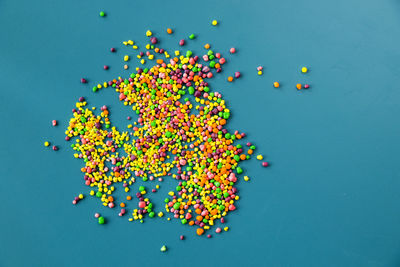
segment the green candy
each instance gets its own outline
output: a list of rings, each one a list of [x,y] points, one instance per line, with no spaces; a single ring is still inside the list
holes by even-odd
[[[98,198],[102,197],[102,193],[98,191],[96,194],[96,197],[100,197]]]
[[[105,218],[103,217],[99,217],[98,220],[99,225],[100,224],[104,224],[105,222]]]
[[[177,210],[180,208],[180,203],[176,202],[173,206],[174,209]]]
[[[145,191],[145,187],[144,186],[140,186],[139,189],[140,192]]]
[[[155,213],[153,211],[149,213],[149,217],[153,218],[155,215]]]
[[[186,53],[186,57],[190,57],[192,55],[192,51],[188,50]]]
[[[106,15],[105,12],[102,11],[98,14],[102,17],[104,17]]]
[[[172,136],[172,133],[168,131],[165,133],[165,135],[168,139],[169,138]]]
[[[241,158],[237,155],[235,155],[234,158],[234,160],[238,162],[240,159]]]
[[[195,91],[195,90],[191,85],[188,89],[189,94],[193,95]]]
[[[193,40],[194,38],[195,40],[195,35],[193,34],[192,33],[189,37],[189,39]]]
[[[165,245],[161,247],[160,251],[163,252],[167,251],[167,247]]]
[[[243,173],[243,170],[239,167],[237,167],[236,170],[238,174],[239,174]]]

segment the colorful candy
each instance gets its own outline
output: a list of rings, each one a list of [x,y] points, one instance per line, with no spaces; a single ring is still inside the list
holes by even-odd
[[[250,159],[256,147],[249,142],[247,152],[239,141],[247,135],[238,131],[228,131],[225,127],[231,113],[220,93],[211,91],[208,80],[221,71],[226,59],[219,53],[215,53],[211,50],[201,57],[194,55],[192,51],[175,51],[175,57],[171,57],[164,49],[155,46],[159,40],[148,30],[145,35],[150,37],[150,44],[146,45],[146,52],[140,52],[137,57],[143,62],[144,55],[150,60],[155,60],[156,64],[149,68],[138,68],[126,78],[120,77],[93,87],[94,92],[104,88],[110,88],[116,92],[120,101],[138,116],[138,120],[129,123],[127,131],[119,131],[111,122],[108,106],[101,107],[98,115],[88,107],[84,98],[80,98],[75,107],[66,132],[66,140],[74,140],[70,147],[75,151],[74,157],[83,160],[85,164],[82,170],[85,184],[93,189],[89,194],[98,198],[104,206],[113,209],[119,205],[121,209],[118,215],[122,216],[127,213],[125,203],[114,198],[113,194],[116,189],[116,185],[120,184],[127,195],[125,200],[132,200],[132,195],[138,199],[136,208],[132,210],[129,220],[144,222],[145,218],[163,217],[164,213],[156,210],[148,195],[157,192],[159,185],[148,187],[140,186],[132,193],[134,183],[138,181],[162,181],[164,176],[171,175],[176,181],[175,190],[169,192],[165,201],[165,210],[184,225],[195,226],[197,235],[202,235],[219,220],[223,223],[224,217],[230,212],[236,210],[235,201],[239,200],[238,191],[235,185],[238,179],[237,175],[245,171],[239,166],[240,162]],[[124,45],[133,45],[134,41],[128,40]],[[240,72],[235,72],[233,77],[240,78]],[[124,55],[124,61],[128,61],[130,56]],[[184,45],[186,41],[180,40],[179,45]],[[231,48],[229,53],[236,53],[235,49]],[[196,38],[193,33],[188,39]],[[232,82],[234,78],[230,76],[228,80]],[[162,54],[165,59],[157,58]],[[257,71],[263,71],[260,65]],[[208,43],[205,48],[210,49]]]

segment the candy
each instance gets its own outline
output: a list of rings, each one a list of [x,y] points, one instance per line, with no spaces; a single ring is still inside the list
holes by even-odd
[[[265,167],[269,166],[269,163],[267,162],[262,162],[262,166]]]
[[[52,148],[55,152],[56,151],[58,150],[58,147],[54,145]]]
[[[136,120],[130,121],[126,131],[117,130],[111,122],[109,109],[105,106],[101,107],[97,113],[84,99],[80,99],[76,104],[66,132],[66,140],[74,141],[71,147],[74,152],[74,157],[84,161],[84,165],[81,169],[85,184],[90,187],[90,195],[96,196],[103,206],[113,208],[119,205],[121,209],[118,215],[128,214],[130,221],[144,222],[145,218],[164,217],[158,206],[151,202],[150,197],[159,190],[159,185],[132,187],[137,181],[144,182],[157,180],[161,182],[165,176],[172,176],[176,184],[165,200],[165,211],[171,214],[167,219],[176,218],[184,225],[196,226],[196,235],[202,235],[217,222],[236,209],[235,201],[239,200],[238,189],[234,186],[243,170],[238,164],[249,159],[257,147],[249,143],[247,149],[241,141],[246,135],[237,131],[229,131],[225,128],[231,113],[220,93],[212,91],[207,81],[222,70],[222,66],[228,61],[221,53],[210,50],[210,45],[206,44],[207,54],[198,56],[191,51],[175,51],[173,59],[164,49],[155,46],[159,41],[147,30],[146,35],[150,37],[150,43],[146,45],[146,50],[138,53],[137,57],[143,65],[144,59],[155,62],[154,66],[138,68],[125,78],[119,77],[92,87],[95,93],[103,88],[112,87],[120,101],[138,116]],[[126,193],[126,200],[132,200],[132,194],[138,201],[132,211],[127,211],[125,203],[112,196],[118,183]],[[242,76],[238,71],[233,74],[236,79]],[[134,42],[130,40],[122,43],[133,46]],[[130,56],[124,55],[124,62],[128,61]],[[231,48],[230,52],[235,53],[237,49]],[[181,40],[179,45],[184,45],[185,41]],[[193,33],[188,39],[195,38]],[[262,72],[261,65],[257,70]],[[160,55],[166,57],[161,60]],[[234,79],[231,75],[229,81]]]
[[[300,84],[296,84],[296,88],[299,90],[303,89],[302,88],[302,85]]]
[[[247,181],[251,180],[250,179],[248,176],[244,176],[244,180]]]
[[[231,49],[230,47],[230,53],[233,54],[236,52],[236,49],[232,47]]]
[[[85,78],[81,78],[81,83],[87,83],[87,80]]]
[[[213,20],[212,23],[213,26],[215,26],[219,23],[218,22],[217,20]]]
[[[308,68],[306,67],[302,67],[301,72],[303,73],[307,73],[308,72]]]
[[[173,32],[171,28],[167,28],[167,32],[168,34],[172,34]]]
[[[105,12],[103,11],[102,11],[98,14],[102,17],[106,16]]]
[[[184,238],[184,235],[181,235],[180,238],[180,240],[184,240],[185,236]]]
[[[105,218],[103,217],[98,217],[98,223],[101,224],[105,224]]]
[[[189,37],[189,39],[193,40],[194,38],[195,40],[195,35],[193,34],[192,33]]]
[[[227,82],[232,82],[233,81],[233,77],[231,76],[229,76],[227,80],[229,81]]]
[[[185,44],[185,40],[183,39],[182,38],[179,42],[179,45],[182,46]]]
[[[107,65],[105,65],[103,66],[104,70],[108,70],[109,68],[109,66]]]
[[[263,156],[261,155],[257,155],[256,159],[258,160],[262,160],[263,158]]]
[[[160,250],[162,252],[166,252],[167,251],[167,247],[164,245],[163,245]]]
[[[109,50],[112,52],[116,52],[116,49],[114,47]]]
[[[280,86],[279,82],[274,82],[274,84],[273,84],[275,88],[279,88]]]
[[[101,217],[100,216],[100,214],[99,213],[95,213],[94,217],[97,218]]]
[[[309,89],[310,85],[309,87],[309,84],[305,84],[304,87],[304,89]]]
[[[46,141],[44,142],[44,146],[48,147],[50,144],[50,142]]]

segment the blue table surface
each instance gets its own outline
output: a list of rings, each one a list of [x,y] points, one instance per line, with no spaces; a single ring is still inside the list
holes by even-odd
[[[0,204],[0,266],[400,266],[400,260],[400,138],[400,74],[400,0],[347,0],[325,1],[309,0],[205,1],[105,1],[0,0],[0,112],[1,116],[0,147]],[[123,130],[129,110],[121,105],[115,92],[107,89],[95,94],[90,91],[93,84],[131,73],[122,68],[124,53],[134,55],[134,51],[123,46],[121,41],[131,39],[144,46],[146,29],[152,29],[166,49],[177,49],[179,40],[194,33],[198,36],[186,46],[198,54],[204,52],[203,44],[210,43],[213,49],[228,53],[229,47],[237,47],[237,54],[228,56],[229,61],[223,73],[211,81],[212,90],[222,92],[233,113],[227,128],[247,132],[248,138],[272,165],[263,169],[255,159],[244,164],[245,174],[251,177],[251,182],[238,181],[241,198],[238,202],[238,209],[226,216],[230,231],[210,238],[194,236],[194,228],[181,225],[178,220],[153,219],[141,224],[117,216],[118,211],[103,207],[99,200],[88,197],[75,206],[70,203],[78,193],[89,194],[80,169],[84,163],[73,158],[73,151],[62,138],[77,97],[85,96],[91,106],[110,105],[112,122]],[[162,200],[177,181],[167,179],[155,195],[156,210],[164,210]],[[107,225],[98,225],[93,215],[100,211],[108,220]],[[226,82],[226,77],[239,70],[243,76],[233,83]],[[46,139],[61,147],[55,152],[42,146]],[[297,82],[310,84],[312,89],[297,91],[294,87]],[[258,77],[256,68],[259,64],[264,66],[264,74]],[[171,37],[164,33],[168,26],[176,31]],[[80,83],[80,77],[87,77],[90,83],[85,86]],[[308,74],[300,74],[301,66],[309,66]],[[210,25],[213,18],[221,22],[217,28]],[[281,81],[279,90],[272,87],[273,81]],[[53,119],[59,120],[59,127],[50,127]],[[104,19],[98,16],[102,9],[108,14]],[[119,48],[115,54],[109,52],[110,46]],[[165,253],[160,252],[162,244],[170,249]],[[105,64],[111,67],[107,72],[102,69]],[[179,241],[181,233],[188,239]]]

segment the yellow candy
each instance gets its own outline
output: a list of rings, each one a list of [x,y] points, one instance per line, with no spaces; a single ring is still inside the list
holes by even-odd
[[[244,176],[244,180],[247,181],[251,180],[250,179],[248,176]]]
[[[228,231],[229,229],[229,227],[225,227],[224,230],[224,231]]]
[[[44,141],[44,146],[48,147],[50,144],[47,140],[45,143]]]
[[[215,26],[219,23],[218,22],[217,20],[213,20],[212,23],[213,26]]]
[[[95,193],[92,189],[90,192],[90,196],[91,194],[92,196],[96,194]]]
[[[307,67],[302,67],[301,72],[303,73],[307,73],[308,71]]]
[[[257,155],[256,159],[257,157],[257,160],[262,160],[263,158],[263,156],[261,155]]]
[[[124,56],[124,61],[128,61],[129,60],[129,56],[127,55]]]
[[[79,194],[78,198],[79,196],[79,199],[83,199],[84,197],[84,195],[83,194]]]
[[[258,75],[262,75],[263,72],[262,71],[258,71]]]
[[[149,29],[146,33],[147,38],[148,37],[152,36],[152,33]]]

